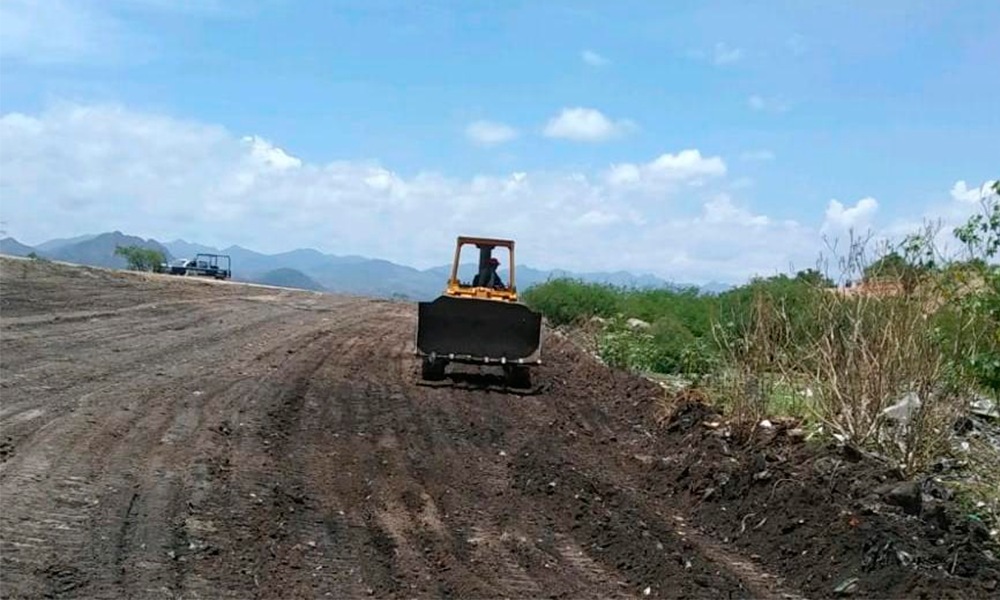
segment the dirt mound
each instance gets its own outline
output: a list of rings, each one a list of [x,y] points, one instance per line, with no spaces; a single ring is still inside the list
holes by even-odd
[[[980,522],[964,516],[947,500],[948,494],[930,481],[904,482],[898,472],[850,447],[804,443],[799,431],[789,431],[789,425],[780,423],[761,431],[753,442],[741,444],[728,437],[718,415],[702,404],[687,402],[678,405],[665,427],[672,434],[663,437],[659,452],[668,457],[646,480],[650,487],[675,496],[704,530],[772,566],[807,596],[948,597],[992,596],[997,590],[1000,568],[987,545],[989,536]]]

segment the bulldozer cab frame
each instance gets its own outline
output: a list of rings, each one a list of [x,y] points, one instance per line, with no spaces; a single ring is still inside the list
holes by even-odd
[[[501,239],[476,237],[458,236],[452,268],[445,295],[455,297],[487,299],[510,302],[517,302],[515,271],[515,258],[514,241]],[[493,251],[497,248],[506,248],[508,252],[508,276],[509,280],[505,286],[490,287],[485,285],[481,285],[476,279],[482,280],[490,272],[490,260],[494,258]],[[466,246],[475,246],[479,252],[477,264],[477,277],[471,283],[463,283],[459,278],[462,248]]]

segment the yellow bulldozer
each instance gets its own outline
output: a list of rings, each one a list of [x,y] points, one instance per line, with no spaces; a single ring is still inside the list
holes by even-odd
[[[503,370],[508,386],[522,388],[530,387],[530,367],[540,364],[541,316],[519,302],[516,288],[514,242],[510,240],[460,236],[457,241],[450,277],[443,295],[433,301],[419,303],[416,349],[422,360],[422,379],[429,381],[440,381],[447,377],[446,370],[450,362],[498,367]],[[469,247],[477,248],[477,269],[470,281],[460,281],[462,250]],[[500,262],[493,251],[507,249],[509,279],[505,284],[498,270]]]

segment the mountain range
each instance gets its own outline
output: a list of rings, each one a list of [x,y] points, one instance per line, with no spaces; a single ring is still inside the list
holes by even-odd
[[[234,280],[322,291],[342,292],[369,296],[406,298],[423,300],[434,298],[440,294],[450,273],[450,264],[422,270],[384,260],[352,255],[331,255],[312,249],[299,249],[276,254],[264,254],[236,245],[221,249],[180,239],[165,243],[115,232],[49,240],[34,247],[23,244],[10,237],[0,240],[0,253],[18,256],[26,256],[33,253],[41,257],[73,263],[124,269],[126,261],[113,253],[117,246],[135,245],[161,251],[168,260],[179,258],[193,258],[198,252],[230,255]],[[522,290],[553,278],[568,277],[585,281],[634,288],[669,288],[698,287],[704,293],[716,293],[730,289],[728,285],[713,282],[702,287],[674,284],[653,275],[635,275],[626,271],[577,273],[563,270],[541,270],[523,265],[517,265],[517,286]],[[470,280],[475,271],[474,265],[462,264],[460,268],[460,279]],[[500,274],[506,281],[506,271]]]

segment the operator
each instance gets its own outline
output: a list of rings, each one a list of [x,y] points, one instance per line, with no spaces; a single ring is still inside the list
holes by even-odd
[[[491,257],[486,268],[474,278],[473,285],[480,287],[485,287],[493,289],[505,289],[505,285],[497,272],[500,263],[497,258]]]

